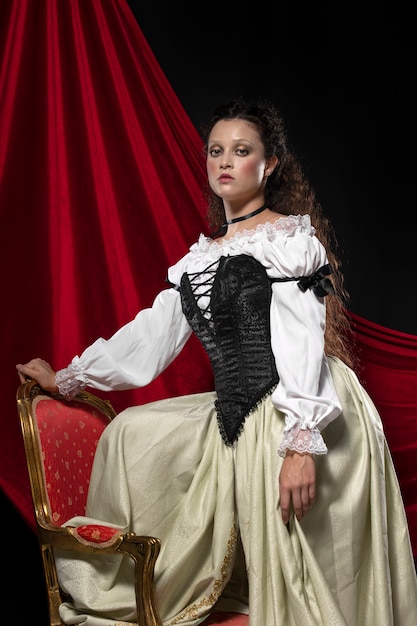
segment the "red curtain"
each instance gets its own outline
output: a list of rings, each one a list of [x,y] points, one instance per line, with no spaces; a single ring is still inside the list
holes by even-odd
[[[3,295],[1,351],[3,394],[0,447],[0,485],[29,522],[33,522],[23,450],[16,412],[15,397],[18,381],[14,365],[39,355],[59,369],[99,336],[109,336],[141,308],[150,305],[156,293],[165,287],[166,269],[185,252],[205,226],[202,189],[205,173],[201,139],[155,60],[125,0],[1,0],[0,5],[0,206],[3,249],[2,288]],[[111,399],[117,410],[129,404],[190,391],[203,391],[213,386],[206,358],[196,341],[191,341],[179,358],[158,380],[144,390],[114,394]],[[201,351],[201,359],[189,359],[195,351]]]
[[[109,336],[141,308],[150,305],[156,294],[165,286],[166,268],[177,260],[205,227],[202,190],[205,174],[201,140],[156,61],[125,0],[2,0],[0,7],[0,213],[3,249],[2,278],[3,296],[1,350],[3,394],[0,447],[0,487],[30,525],[34,525],[26,467],[15,402],[18,380],[14,365],[40,355],[56,367],[65,367],[71,358],[99,336]],[[416,408],[417,337],[395,333],[354,316],[363,365],[363,379],[382,414],[403,491],[415,548],[417,553],[417,493],[415,463],[411,460],[417,449]],[[207,358],[193,337],[178,359],[146,389],[107,395],[117,410],[134,403],[213,388]]]
[[[414,554],[417,558],[417,384],[417,336],[392,330],[362,318],[350,312],[355,330],[361,366],[359,377],[375,403],[381,415],[386,435],[398,476],[408,519]]]

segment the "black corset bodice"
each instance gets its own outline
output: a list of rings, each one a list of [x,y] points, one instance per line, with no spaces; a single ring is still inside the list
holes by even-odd
[[[207,353],[212,366],[217,395],[216,406],[220,431],[226,444],[231,445],[237,440],[247,415],[277,385],[278,377],[271,345],[270,320],[271,284],[264,267],[255,259],[246,255],[223,257],[213,265],[214,269],[207,268],[204,274],[183,274],[180,287],[182,307],[190,326],[201,342]],[[209,297],[209,310],[200,308],[197,302],[202,292]]]

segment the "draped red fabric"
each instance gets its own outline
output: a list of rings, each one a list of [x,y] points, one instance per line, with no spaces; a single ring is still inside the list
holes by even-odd
[[[359,377],[375,403],[381,415],[385,432],[398,476],[407,514],[414,556],[417,557],[417,384],[417,336],[397,331],[379,325],[350,312],[355,331],[361,367]]]
[[[203,188],[205,171],[201,140],[152,53],[125,0],[19,0],[2,0],[0,7],[0,216],[3,249],[2,278],[3,295],[1,350],[3,394],[0,446],[0,487],[31,527],[33,518],[26,467],[15,402],[18,379],[14,365],[40,355],[57,368],[66,366],[71,358],[99,336],[108,337],[140,309],[151,304],[156,294],[165,287],[166,268],[177,260],[205,227]],[[417,337],[391,331],[352,314],[361,350],[363,380],[381,412],[402,487],[415,549],[417,554],[417,479],[413,458],[417,445],[416,412],[416,379]],[[157,380],[145,389],[107,394],[117,411],[133,403],[212,389],[212,378],[206,357],[196,339],[192,338],[180,356]]]
[[[2,289],[7,305],[2,307],[2,333],[1,342],[3,395],[0,447],[0,485],[29,522],[33,523],[24,455],[14,399],[18,383],[15,364],[39,355],[58,368],[66,366],[71,358],[99,336],[108,336],[145,306],[150,306],[156,293],[166,287],[166,269],[183,255],[205,226],[202,187],[205,176],[202,141],[158,65],[125,0],[36,0],[2,0],[0,7],[0,53],[2,61],[0,80],[0,202],[3,255]],[[213,386],[207,361],[196,339],[191,341],[177,360],[156,382],[141,391],[117,393],[110,397],[117,411],[127,405],[182,393],[207,390]],[[201,358],[191,359],[190,354],[201,351]]]

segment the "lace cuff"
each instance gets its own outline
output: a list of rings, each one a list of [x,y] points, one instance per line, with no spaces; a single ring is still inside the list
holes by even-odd
[[[66,368],[56,372],[56,384],[60,393],[68,400],[73,399],[81,389],[87,386],[87,378],[82,372],[81,367],[76,363],[72,363]]]
[[[285,457],[287,449],[293,450],[301,454],[306,453],[320,455],[327,453],[327,447],[318,428],[309,429],[305,428],[300,428],[300,425],[296,424],[290,429],[284,432],[283,437],[278,452],[279,456]]]

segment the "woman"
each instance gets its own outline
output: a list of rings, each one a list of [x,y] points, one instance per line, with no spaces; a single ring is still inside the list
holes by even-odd
[[[137,533],[158,536],[163,542],[155,573],[158,604],[164,625],[203,623],[214,607],[249,612],[251,626],[339,625],[414,626],[417,614],[417,586],[405,514],[398,485],[377,410],[354,374],[348,321],[344,307],[346,299],[332,232],[294,154],[288,148],[284,124],[278,111],[268,102],[248,103],[237,101],[217,109],[206,132],[209,222],[215,234],[201,237],[168,273],[169,287],[158,295],[151,309],[143,310],[109,340],[99,339],[64,369],[56,372],[40,358],[17,366],[21,381],[28,376],[37,380],[43,388],[73,397],[85,385],[102,390],[137,388],[151,382],[180,352],[193,331],[208,353],[214,372],[215,390],[126,409],[108,426],[99,443],[90,486],[87,516]],[[84,562],[75,557],[60,560],[59,577],[74,601],[60,607],[64,622],[97,626],[135,619],[135,604],[129,559],[117,558],[105,573],[94,559]]]

